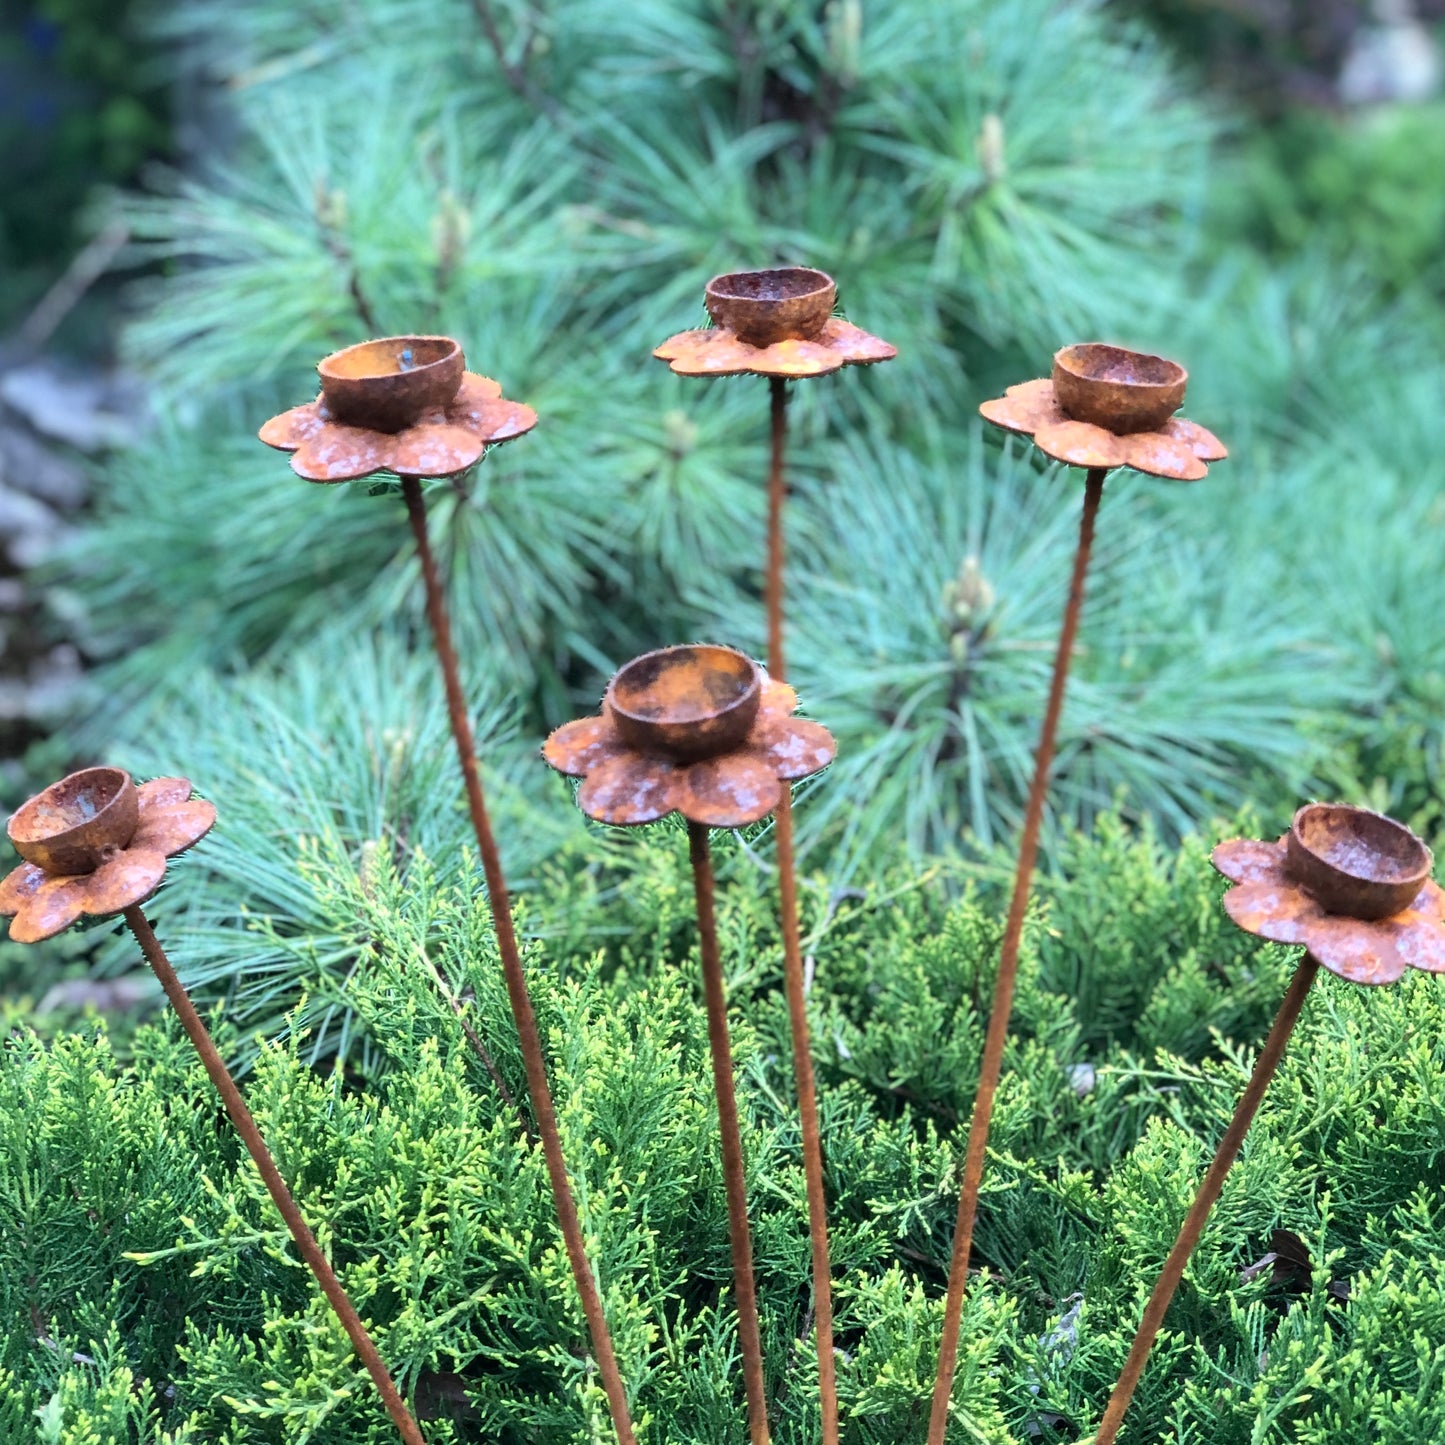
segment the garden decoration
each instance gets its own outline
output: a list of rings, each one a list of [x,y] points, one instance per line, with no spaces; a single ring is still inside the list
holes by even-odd
[[[791,783],[816,773],[832,761],[837,749],[830,734],[818,724],[792,717],[797,694],[741,653],[722,646],[667,647],[628,662],[609,683],[600,715],[566,724],[548,737],[542,756],[557,771],[583,779],[576,800],[588,817],[617,826],[643,825],[677,812],[686,820],[694,879],[701,962],[724,1175],[750,1434],[753,1445],[767,1445],[769,1432],[744,1175],[722,969],[716,929],[709,828],[740,828],[761,820],[785,802]]]
[[[1182,366],[1162,358],[1096,342],[1063,347],[1054,357],[1051,377],[1019,384],[978,408],[985,419],[1006,430],[1027,435],[1046,456],[1087,470],[1079,537],[1029,792],[969,1134],[953,1244],[938,1365],[930,1417],[928,1445],[944,1445],[973,1232],[990,1125],[1012,1005],[1021,940],[1060,715],[1081,612],[1096,519],[1108,471],[1123,466],[1175,481],[1196,481],[1207,475],[1207,462],[1226,458],[1227,450],[1209,430],[1173,415],[1184,399],[1187,373]]]
[[[1379,986],[1397,982],[1409,968],[1445,974],[1445,893],[1430,877],[1434,859],[1428,847],[1405,826],[1379,813],[1340,804],[1313,803],[1298,809],[1288,832],[1277,842],[1236,838],[1217,845],[1211,857],[1216,869],[1234,884],[1222,901],[1227,914],[1242,930],[1278,943],[1304,945],[1304,952],[1243,1094],[1157,1280],[1093,1445],[1112,1445],[1183,1272],[1274,1073],[1320,966],[1356,984]]]
[[[479,461],[487,447],[522,435],[536,425],[536,412],[521,404],[503,400],[498,383],[466,371],[461,347],[454,339],[438,336],[401,336],[363,342],[328,356],[318,364],[322,390],[317,400],[274,417],[260,429],[260,440],[292,454],[292,469],[306,480],[328,483],[356,480],[382,471],[398,475],[422,570],[427,615],[443,677],[447,706],[489,894],[493,925],[560,1228],[620,1445],[634,1445],[630,1412],[562,1154],[540,1038],[515,935],[507,886],[488,815],[441,581],[429,540],[421,479],[457,476]],[[496,1078],[496,1071],[483,1049],[482,1060]]]
[[[768,544],[766,592],[769,672],[778,682],[785,680],[783,625],[784,540],[782,527],[787,380],[828,374],[846,365],[869,364],[894,358],[897,348],[832,314],[838,289],[830,275],[810,268],[788,267],[716,276],[706,287],[705,302],[715,327],[683,332],[670,338],[652,353],[684,377],[749,373],[768,376],[770,388],[770,446]],[[785,981],[801,1125],[809,1217],[824,1445],[836,1445],[838,1434],[826,1204],[799,932],[790,794],[785,790],[775,811]]]
[[[127,772],[113,767],[92,767],[69,775],[25,802],[9,821],[7,834],[25,861],[0,882],[0,916],[11,917],[10,936],[16,942],[35,943],[65,931],[85,915],[101,917],[122,914],[185,1029],[299,1251],[345,1329],[354,1350],[371,1377],[402,1439],[409,1445],[425,1444],[366,1328],[302,1216],[236,1084],[141,909],[165,879],[166,860],[190,848],[210,831],[217,816],[212,803],[192,799],[191,783],[183,778],[158,778],[137,787]]]

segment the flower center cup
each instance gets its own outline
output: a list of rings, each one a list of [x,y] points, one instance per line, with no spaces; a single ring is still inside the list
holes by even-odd
[[[114,851],[125,847],[135,834],[139,817],[137,789],[128,773],[117,768],[95,767],[70,774],[26,802],[10,819],[7,830],[12,843],[25,860],[53,874],[72,875],[92,872]]]
[[[1295,815],[1286,844],[1286,870],[1327,912],[1367,920],[1384,919],[1409,907],[1429,877],[1434,863],[1430,849],[1412,831],[1384,815],[1351,806],[1317,803],[1304,806]]]
[[[733,332],[740,340],[759,348],[787,339],[809,340],[818,335],[831,317],[837,290],[835,281],[824,272],[810,268],[790,267],[732,273],[715,277],[706,287],[705,300],[708,312],[716,324]]]
[[[727,647],[698,645],[674,647],[648,653],[625,665],[610,682],[605,699],[620,735],[630,748],[677,761],[693,761],[730,751],[745,740],[757,716],[761,702],[762,676],[757,664],[743,654]]]
[[[425,411],[448,405],[456,396],[463,378],[465,359],[460,343],[445,336],[398,336],[364,342],[331,354],[317,364],[327,411],[339,422],[376,431],[396,432],[414,424]]]
[[[1062,409],[1071,419],[1096,424],[1116,434],[1153,431],[1163,426],[1183,402],[1187,380],[1185,368],[1163,358],[1100,343],[1086,343],[1064,347],[1054,355],[1052,371],[1053,389]]]

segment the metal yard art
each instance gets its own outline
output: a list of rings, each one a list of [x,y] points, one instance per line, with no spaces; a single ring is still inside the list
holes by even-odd
[[[489,818],[442,583],[430,543],[421,479],[457,476],[480,460],[488,446],[522,435],[537,423],[532,408],[503,400],[498,383],[466,371],[461,345],[446,336],[401,336],[365,342],[330,355],[319,364],[321,396],[269,420],[259,434],[268,445],[293,452],[292,467],[302,478],[323,482],[355,480],[384,470],[399,476],[424,580],[426,610],[443,678],[449,718],[487,886],[493,926],[560,1228],[619,1444],[634,1445],[630,1411],[562,1153],[542,1047],[514,929],[509,892]]]
[[[85,915],[100,917],[122,914],[182,1024],[301,1254],[344,1328],[354,1350],[371,1377],[405,1445],[424,1445],[423,1438],[375,1345],[298,1208],[236,1084],[173,969],[141,907],[164,881],[167,860],[196,844],[214,826],[217,811],[210,802],[194,799],[187,778],[158,778],[137,787],[127,772],[115,767],[91,767],[65,777],[26,802],[9,820],[7,834],[25,861],[0,881],[0,916],[11,917],[10,936],[16,942],[37,943],[64,931]]]
[[[645,825],[677,811],[686,820],[693,873],[703,982],[722,1156],[751,1445],[767,1445],[770,1437],[747,1205],[743,1154],[734,1085],[725,988],[715,917],[715,886],[708,833],[712,827],[736,829],[758,822],[786,803],[791,785],[830,764],[837,750],[829,732],[817,724],[791,716],[798,702],[792,687],[772,678],[743,653],[719,646],[678,646],[646,654],[625,665],[608,685],[600,715],[566,724],[548,737],[542,756],[556,770],[583,780],[576,799],[584,812],[598,821],[621,826]]]
[[[944,1320],[927,1438],[930,1445],[944,1445],[975,1220],[993,1108],[999,1082],[1017,974],[1018,958],[1064,695],[1081,612],[1096,520],[1108,471],[1123,466],[1175,481],[1196,481],[1207,475],[1207,462],[1224,458],[1227,450],[1209,430],[1173,416],[1183,399],[1188,375],[1182,366],[1159,357],[1096,342],[1063,347],[1054,357],[1051,377],[1010,387],[1003,398],[982,404],[980,414],[1000,428],[1028,436],[1047,457],[1087,470],[1079,537],[1028,797],[970,1129],[952,1247]]]
[[[897,348],[833,314],[837,298],[837,283],[823,271],[801,266],[736,272],[714,277],[705,290],[705,303],[715,326],[676,334],[652,352],[679,375],[695,377],[753,374],[768,377],[770,392],[770,450],[766,585],[768,669],[778,681],[786,677],[784,642],[784,460],[787,443],[787,381],[829,374],[845,366],[871,364],[895,358]],[[791,797],[785,789],[776,811],[776,838],[785,983],[802,1136],[812,1258],[814,1308],[824,1445],[838,1445],[838,1411],[833,1349],[831,1281],[822,1150],[818,1121],[799,927]]]

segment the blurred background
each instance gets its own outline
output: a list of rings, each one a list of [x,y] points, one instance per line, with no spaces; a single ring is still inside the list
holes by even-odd
[[[1192,369],[1185,412],[1226,439],[1233,456],[1192,489],[1125,474],[1111,480],[1060,756],[1053,831],[1113,811],[1170,839],[1248,806],[1274,827],[1311,791],[1371,802],[1439,839],[1445,650],[1439,414],[1445,391],[1445,0],[891,0],[432,0],[252,0],[11,0],[0,45],[0,808],[92,760],[190,776],[223,813],[216,842],[168,888],[190,928],[188,979],[260,1025],[347,955],[294,863],[309,838],[333,836],[348,857],[389,838],[402,860],[423,817],[433,857],[460,847],[465,818],[444,808],[445,736],[401,507],[382,487],[308,488],[253,437],[266,416],[312,396],[317,358],[366,335],[445,329],[544,424],[431,500],[514,868],[523,886],[583,836],[563,789],[533,761],[543,731],[593,706],[612,667],[642,649],[701,634],[760,650],[765,395],[749,380],[685,383],[648,358],[652,345],[700,319],[703,282],[722,269],[800,261],[833,271],[849,318],[900,346],[898,362],[797,387],[790,627],[804,705],[840,736],[840,762],[800,812],[810,868],[864,883],[893,862],[951,855],[989,866],[1019,818],[1077,518],[1078,478],[979,428],[975,407],[1076,339],[1111,339],[1175,356]],[[147,995],[105,927],[26,951],[0,943],[0,987],[14,1007],[63,1020],[89,1004],[125,1009]]]

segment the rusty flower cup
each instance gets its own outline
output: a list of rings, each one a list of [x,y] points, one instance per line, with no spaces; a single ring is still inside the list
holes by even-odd
[[[341,423],[394,433],[414,424],[426,410],[447,406],[457,395],[464,372],[464,356],[460,344],[448,336],[395,336],[363,342],[330,354],[317,364],[322,394],[331,413]]]
[[[635,659],[615,674],[604,696],[618,734],[633,749],[678,761],[690,761],[730,750],[743,742],[757,717],[762,697],[762,672],[747,656],[726,647],[691,646],[663,649]]]
[[[26,802],[11,818],[7,831],[16,849],[27,862],[53,875],[76,875],[90,873],[133,839],[139,819],[139,794],[129,774],[119,768],[95,767],[71,774]]]
[[[728,330],[751,346],[763,348],[785,339],[809,340],[818,336],[830,318],[838,290],[832,277],[819,270],[801,266],[729,273],[712,278],[705,290],[705,305],[716,326]]]
[[[1227,458],[1227,449],[1210,430],[1172,414],[1183,402],[1188,375],[1182,366],[1163,358],[1101,343],[1084,343],[1064,347],[1054,356],[1052,376],[1007,387],[1004,397],[985,402],[978,409],[985,419],[1006,430],[1032,437],[1034,444],[1050,458],[1078,467],[1105,471],[1125,467],[1170,480],[1195,481],[1207,476],[1207,463]]]

